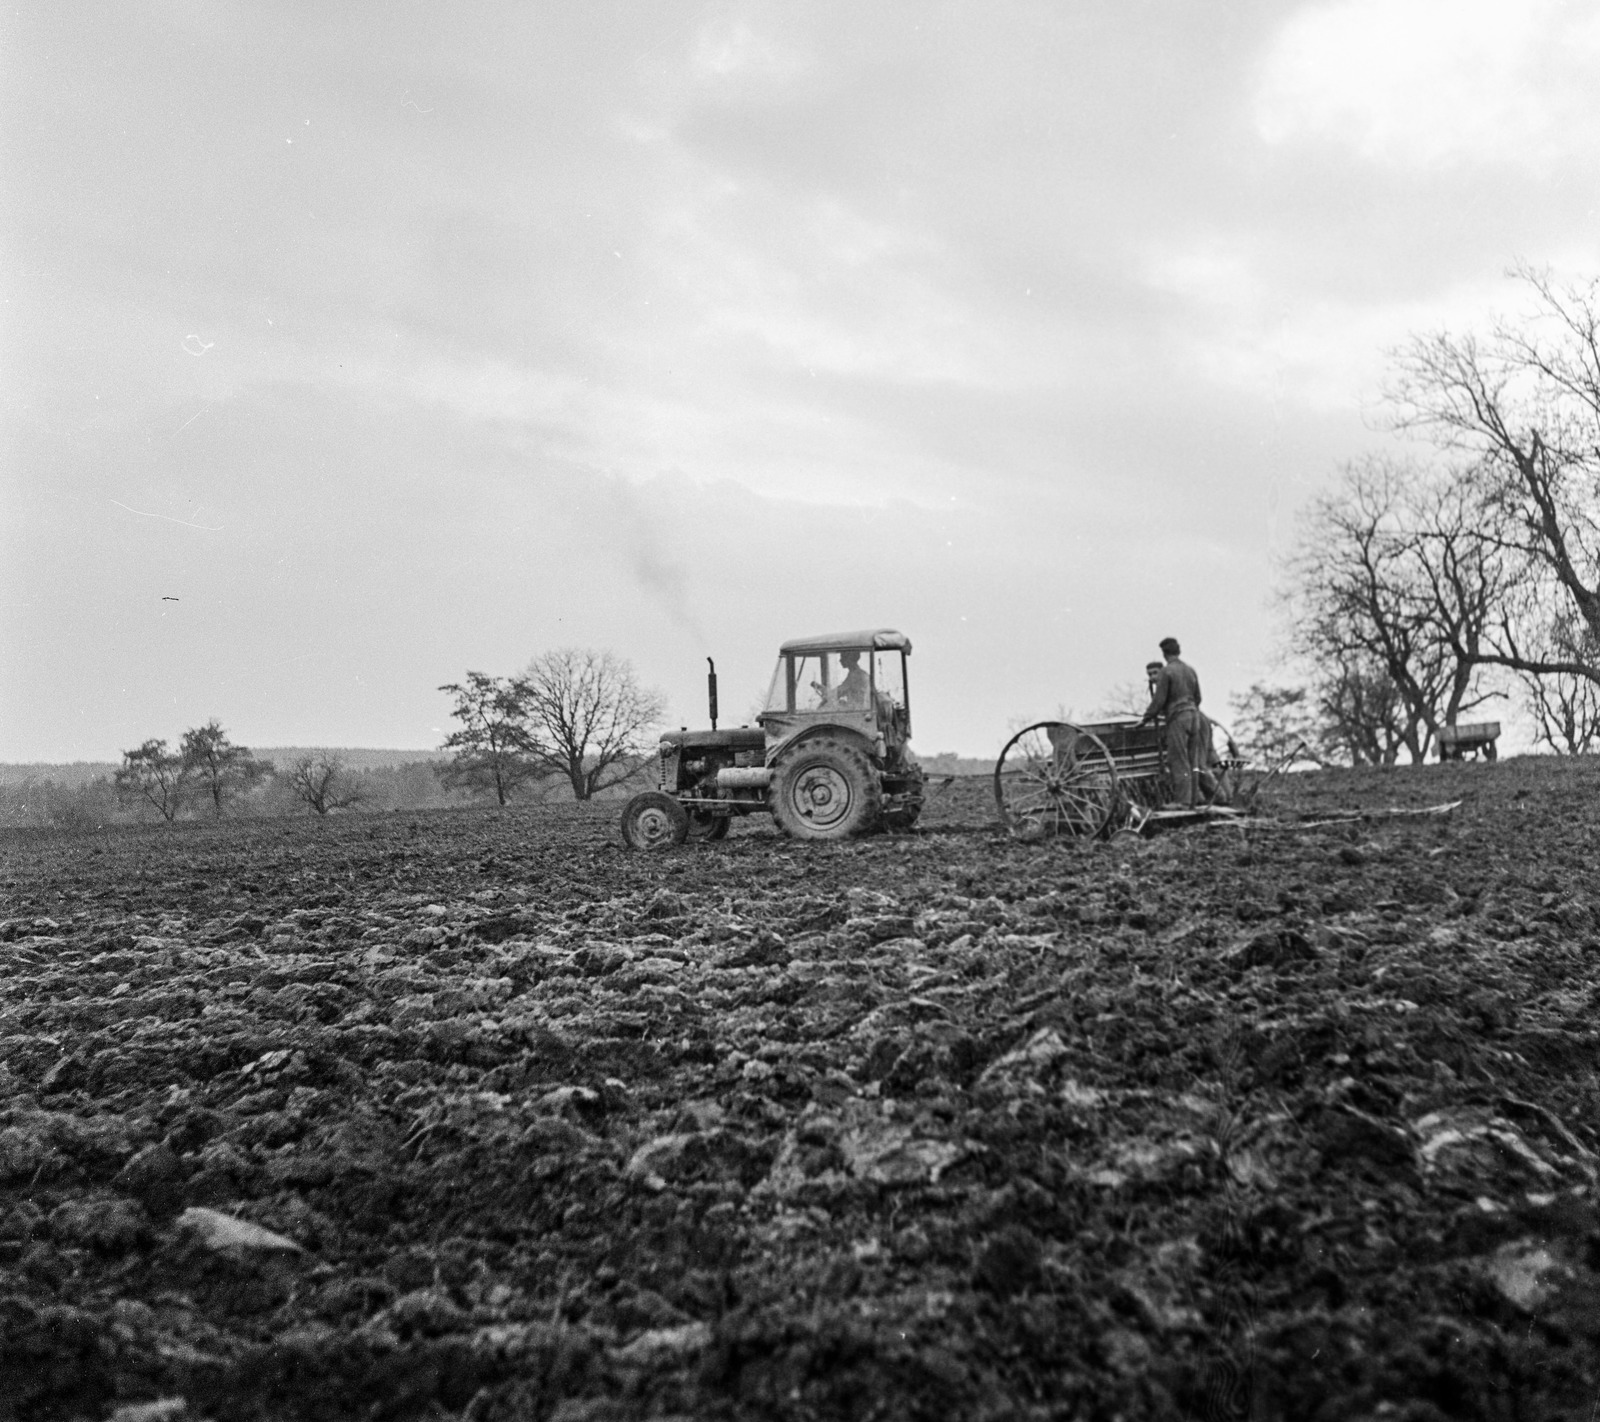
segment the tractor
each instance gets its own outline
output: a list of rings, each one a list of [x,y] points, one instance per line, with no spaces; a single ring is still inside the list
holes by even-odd
[[[924,775],[909,755],[910,722],[907,671],[910,640],[890,628],[790,640],[781,646],[772,684],[756,725],[718,730],[715,662],[708,673],[711,730],[667,732],[659,743],[659,788],[635,795],[622,810],[621,833],[627,846],[648,850],[679,845],[690,839],[718,840],[726,836],[734,817],[770,811],[787,835],[805,840],[835,840],[914,825],[923,805]]]

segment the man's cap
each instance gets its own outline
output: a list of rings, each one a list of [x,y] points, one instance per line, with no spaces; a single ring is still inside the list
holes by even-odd
[[[1147,673],[1160,671],[1163,667],[1163,663],[1159,661],[1146,662],[1145,668]]]
[[[1162,639],[1159,645],[1162,652],[1167,655],[1175,655],[1179,654],[1181,650],[1180,645],[1177,639],[1172,637],[1167,637]]]
[[[840,659],[841,663],[852,662],[859,662],[860,658],[860,652],[852,650],[847,650],[840,653]]]

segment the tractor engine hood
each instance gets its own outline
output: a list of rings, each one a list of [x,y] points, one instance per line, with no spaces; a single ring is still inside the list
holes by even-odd
[[[661,737],[661,746],[688,747],[692,749],[763,750],[766,742],[765,733],[758,727],[742,727],[722,730],[685,730],[664,733]]]

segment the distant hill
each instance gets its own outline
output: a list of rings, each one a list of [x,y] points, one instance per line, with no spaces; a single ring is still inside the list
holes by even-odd
[[[26,781],[52,780],[71,787],[81,786],[100,778],[113,776],[120,763],[78,761],[69,763],[0,763],[0,785],[19,784]]]
[[[407,750],[372,748],[312,747],[252,747],[252,752],[257,760],[270,760],[282,766],[305,754],[326,753],[339,757],[349,769],[362,770],[392,767],[448,759],[448,753],[440,750]]]
[[[917,756],[918,762],[930,778],[953,775],[962,776],[991,775],[994,769],[993,758],[964,757],[950,751],[938,754]]]
[[[440,750],[415,750],[339,747],[251,747],[256,760],[270,761],[282,769],[300,756],[311,753],[328,753],[338,756],[348,769],[359,771],[393,768],[448,759],[448,753]],[[47,780],[75,788],[113,775],[121,762],[78,762],[64,763],[0,763],[0,786]],[[948,752],[918,758],[928,776],[992,774],[993,760],[965,757]]]
[[[251,751],[258,760],[271,761],[282,767],[304,754],[326,751],[341,758],[347,767],[356,771],[395,767],[447,758],[445,752],[371,748],[317,747],[252,747]],[[112,777],[121,762],[76,762],[68,763],[0,763],[0,785],[14,785],[30,780],[50,780],[71,787],[85,785],[98,779]]]

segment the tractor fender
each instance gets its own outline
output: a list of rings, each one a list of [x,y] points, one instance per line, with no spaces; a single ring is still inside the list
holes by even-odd
[[[877,766],[883,760],[884,748],[881,738],[875,739],[847,726],[832,723],[805,727],[769,748],[766,755],[766,766],[772,767],[793,748],[806,742],[820,737],[855,746]]]

